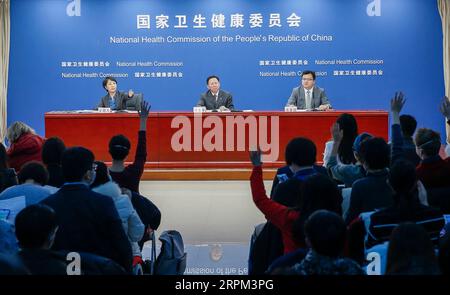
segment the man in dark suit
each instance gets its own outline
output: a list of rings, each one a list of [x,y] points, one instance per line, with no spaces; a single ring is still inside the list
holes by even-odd
[[[108,107],[114,110],[122,110],[126,109],[126,101],[134,96],[134,92],[130,89],[127,93],[119,92],[117,89],[117,80],[113,77],[106,77],[103,81],[103,88],[107,91],[106,95],[102,97],[98,107],[103,107],[107,108]]]
[[[40,202],[51,207],[56,213],[57,221],[59,226],[52,249],[88,252],[112,259],[119,264],[126,270],[131,271],[132,257],[131,246],[123,229],[120,217],[111,198],[91,191],[89,186],[95,179],[94,155],[91,151],[82,147],[74,147],[66,150],[62,157],[62,166],[65,182],[58,192]]]
[[[225,92],[227,91],[220,90],[220,81],[219,77],[215,76],[209,76],[206,81],[207,86],[208,90],[206,93],[202,94],[197,104],[197,107],[206,107],[207,110],[211,110],[228,111],[234,110],[234,107],[231,93]]]
[[[302,86],[294,88],[286,106],[295,106],[299,109],[303,109],[310,110],[308,109],[326,110],[331,109],[331,105],[329,102],[324,90],[314,85],[316,77],[315,72],[311,71],[302,71]]]

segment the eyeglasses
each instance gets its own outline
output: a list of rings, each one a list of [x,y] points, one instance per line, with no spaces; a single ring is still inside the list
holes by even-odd
[[[313,79],[311,78],[302,78],[302,81],[313,81]]]

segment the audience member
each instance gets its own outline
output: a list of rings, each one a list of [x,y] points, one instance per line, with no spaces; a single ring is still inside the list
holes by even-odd
[[[342,131],[342,137],[341,141],[337,144],[337,159],[338,163],[343,164],[355,164],[356,160],[353,153],[352,147],[355,139],[358,134],[358,128],[356,120],[354,116],[348,113],[344,113],[339,116],[336,123],[340,131]],[[333,145],[333,141],[328,141],[325,146],[323,161],[323,166],[327,166],[330,156]]]
[[[110,197],[112,198],[122,221],[122,226],[132,246],[133,256],[141,256],[141,252],[138,243],[144,235],[144,225],[133,207],[131,200],[131,195],[130,197],[122,193],[120,188],[116,183],[111,180],[107,166],[102,162],[96,161],[97,167],[95,180],[91,187],[93,191]]]
[[[343,132],[336,123],[332,128],[333,144],[330,156],[328,162],[326,166],[333,178],[345,184],[346,187],[351,187],[355,181],[366,176],[366,172],[361,162],[360,149],[361,143],[368,139],[374,137],[368,133],[363,133],[357,136],[354,141],[352,148],[354,156],[356,162],[353,164],[343,164],[338,162],[337,158],[338,148],[343,137]]]
[[[440,157],[439,152],[441,145],[440,135],[438,132],[425,128],[420,128],[416,133],[415,140],[418,155],[422,159],[420,164],[416,167],[418,177],[424,185],[427,190],[430,189],[444,187],[450,187],[450,157],[444,160]]]
[[[65,183],[58,192],[50,196],[42,202],[55,210],[59,226],[53,249],[58,250],[79,251],[88,252],[112,259],[124,267],[126,271],[131,271],[132,253],[128,238],[122,227],[122,222],[111,198],[97,193],[90,190],[89,185],[93,183],[95,179],[94,155],[91,151],[82,147],[72,147],[63,152],[62,165]]]
[[[316,147],[312,142],[304,138],[292,138],[287,145],[285,149],[285,160],[287,165],[278,169],[273,181],[270,195],[273,199],[277,189],[281,190],[279,195],[286,196],[287,191],[291,191],[291,186],[296,187],[296,181],[284,188],[278,188],[278,185],[282,183],[288,183],[291,178],[299,171],[310,166],[312,161],[312,164],[313,171],[309,170],[307,171],[314,173],[320,173],[328,176],[328,173],[324,167],[315,164],[316,158]],[[301,176],[306,174],[302,173],[296,176]]]
[[[306,237],[306,242],[310,249],[303,260],[292,267],[292,271],[296,274],[303,275],[363,275],[364,273],[360,266],[354,261],[348,258],[342,257],[346,238],[346,226],[342,218],[336,213],[325,210],[318,210],[309,216],[305,223],[304,229]]]
[[[16,235],[22,250],[17,254],[19,258],[32,275],[67,275],[67,265],[63,257],[50,250],[54,241],[56,233],[58,229],[56,213],[50,207],[40,204],[35,204],[23,209],[17,216],[15,222]]]
[[[417,178],[415,168],[408,160],[398,160],[391,167],[388,180],[390,185],[395,192],[393,196],[394,204],[389,207],[376,212],[371,215],[368,235],[367,248],[379,243],[382,243],[388,240],[394,228],[399,224],[405,222],[413,222],[419,224],[424,228],[436,245],[439,239],[439,234],[445,223],[444,217],[440,211],[434,208],[422,205],[419,200],[418,195]]]
[[[278,182],[274,181],[275,189],[272,189],[273,195],[270,197],[275,201],[283,205],[290,207],[295,207],[298,203],[298,196],[300,193],[302,182],[309,176],[318,173],[328,176],[328,174],[325,168],[315,164],[316,160],[316,146],[312,141],[306,138],[298,137],[291,140],[286,148],[286,161],[290,162],[289,169],[293,174],[288,178],[289,173],[277,175]]]
[[[29,126],[22,122],[17,121],[10,126],[7,131],[7,137],[9,141],[10,145],[7,151],[9,167],[14,168],[18,172],[24,164],[30,161],[37,161],[42,162],[42,157],[41,153],[44,140],[45,139],[36,134],[34,130]]]
[[[9,168],[7,158],[7,153],[5,148],[2,143],[1,145],[0,143],[0,192],[9,187],[17,184],[18,182],[16,173],[14,169],[13,168]]]
[[[320,209],[326,209],[341,212],[341,206],[342,198],[336,184],[327,177],[320,174],[310,176],[305,179],[303,187],[304,192],[303,196],[297,194],[296,204],[295,208],[288,207],[268,198],[266,195],[262,177],[262,170],[261,153],[259,151],[249,153],[254,168],[251,177],[251,187],[253,199],[256,205],[265,216],[267,220],[271,222],[281,230],[283,239],[284,249],[284,253],[289,253],[300,247],[304,247],[304,241],[301,241],[297,238],[302,235],[297,233],[293,236],[294,230],[298,230],[297,223],[302,224],[302,219],[297,220],[299,217],[303,218],[314,211]],[[305,210],[305,214],[300,210]]]
[[[440,274],[439,268],[432,242],[431,241],[429,235],[423,227],[414,223],[402,223],[394,229],[390,238],[387,260],[387,266],[386,275],[435,275]]]
[[[38,162],[33,161],[25,164],[22,168],[18,175],[19,181],[20,184],[8,188],[1,193],[0,194],[0,200],[10,199],[22,196],[25,196],[26,207],[27,206],[38,203],[48,197],[52,192],[49,188],[44,187],[48,180],[48,173],[46,169],[42,164]]]
[[[388,176],[388,170],[390,159],[390,148],[383,138],[378,138],[376,137],[368,139],[361,144],[360,153],[364,168],[367,172],[367,176],[355,181],[352,186],[349,209],[346,218],[347,225],[361,214],[360,213],[372,211],[378,208],[382,208],[392,205],[393,201],[392,196],[392,190],[386,181]]]
[[[150,109],[150,105],[144,101],[141,104],[141,110],[139,111],[140,123],[140,128],[138,134],[138,142],[136,150],[134,162],[131,164],[125,167],[124,163],[131,147],[130,140],[123,135],[117,135],[111,138],[109,145],[109,152],[112,158],[112,166],[109,168],[112,179],[119,184],[120,187],[123,187],[135,192],[139,193],[139,185],[140,179],[143,173],[147,155],[146,148],[146,125]]]
[[[63,185],[64,181],[61,162],[62,155],[66,148],[63,141],[57,137],[51,137],[46,140],[43,146],[42,151],[42,159],[44,164],[45,164],[48,171],[49,175],[48,185],[59,188]]]
[[[417,126],[417,122],[415,118],[410,115],[405,114],[400,116],[400,124],[402,135],[403,144],[402,147],[405,158],[409,161],[416,167],[420,162],[420,158],[416,152],[416,147],[413,138],[413,136]]]

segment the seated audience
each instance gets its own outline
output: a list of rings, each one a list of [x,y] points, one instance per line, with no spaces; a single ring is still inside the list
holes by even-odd
[[[254,167],[251,177],[251,187],[253,199],[257,207],[265,216],[267,220],[271,222],[281,230],[284,247],[284,254],[289,253],[300,247],[304,247],[304,241],[299,239],[303,234],[296,231],[304,231],[299,228],[305,219],[314,211],[320,209],[327,209],[341,214],[341,206],[342,198],[336,184],[327,177],[320,174],[316,174],[305,178],[303,187],[304,193],[297,195],[296,204],[295,208],[288,207],[268,198],[265,191],[262,175],[262,171],[261,152],[251,152],[251,160]],[[294,230],[296,234],[294,237]]]
[[[34,275],[67,275],[67,265],[65,259],[56,253],[50,250],[54,241],[56,233],[58,229],[56,213],[50,207],[40,204],[35,204],[23,209],[17,216],[15,222],[16,236],[21,248],[17,255],[27,269]]]
[[[325,210],[318,210],[309,216],[305,223],[304,230],[306,238],[306,242],[310,249],[303,260],[292,267],[292,273],[302,275],[362,275],[365,273],[356,262],[348,258],[342,257],[346,238],[346,226],[342,218],[336,213]]]
[[[273,181],[270,195],[273,199],[277,189],[281,190],[279,195],[286,196],[287,191],[290,191],[291,186],[296,187],[296,181],[294,181],[285,188],[277,188],[280,183],[289,183],[289,180],[299,171],[310,166],[311,161],[313,162],[312,166],[313,170],[307,170],[312,173],[320,173],[326,175],[328,175],[327,171],[321,166],[315,164],[316,154],[316,146],[303,138],[295,138],[290,140],[285,149],[285,160],[287,165],[278,169]],[[303,172],[296,176],[305,176]]]
[[[353,152],[356,162],[353,164],[343,164],[338,162],[337,158],[339,145],[343,137],[343,132],[338,128],[340,127],[336,124],[332,126],[333,145],[328,162],[326,166],[333,178],[345,184],[346,187],[351,187],[355,181],[366,176],[366,172],[361,162],[361,158],[360,151],[361,143],[368,139],[374,137],[367,133],[363,133],[357,136],[354,141],[352,148]]]
[[[389,185],[387,184],[388,168],[390,160],[390,148],[383,138],[370,138],[363,142],[360,149],[361,158],[364,168],[367,172],[366,177],[357,180],[353,183],[350,198],[350,203],[348,213],[346,220],[347,224],[359,216],[360,213],[372,211],[378,208],[382,208],[392,205],[393,201],[392,196],[393,192]]]
[[[120,188],[116,183],[112,181],[109,175],[107,166],[102,162],[96,161],[97,167],[95,180],[91,187],[93,191],[110,197],[112,198],[122,221],[122,226],[132,246],[133,256],[141,256],[141,252],[138,243],[144,235],[144,224],[142,223],[131,202],[131,196],[123,194]]]
[[[440,272],[433,245],[430,239],[429,235],[423,227],[414,223],[402,223],[393,230],[390,240],[388,250],[386,275],[438,275]]]
[[[36,134],[34,130],[29,126],[22,122],[17,121],[10,126],[7,131],[7,136],[10,146],[7,151],[9,167],[14,168],[18,173],[24,164],[30,161],[37,161],[42,162],[42,155],[41,155],[44,138],[43,138]]]
[[[420,128],[416,133],[415,140],[418,155],[422,159],[420,163],[416,168],[418,177],[424,185],[427,190],[430,189],[444,187],[450,187],[450,157],[444,160],[440,157],[439,152],[441,145],[440,135],[438,132],[425,128]]]
[[[277,175],[278,181],[271,197],[275,201],[283,205],[290,207],[295,207],[298,203],[298,199],[303,181],[311,175],[319,173],[328,176],[327,170],[320,166],[316,165],[316,146],[312,141],[306,138],[299,137],[291,140],[285,150],[289,151],[287,161],[291,162],[289,169],[292,173],[291,177],[287,177],[289,173]]]
[[[93,183],[95,179],[94,155],[91,151],[82,147],[73,147],[65,150],[62,159],[62,167],[66,183],[62,186],[60,190],[41,202],[55,210],[59,227],[52,250],[80,251],[93,253],[114,260],[127,270],[131,272],[132,253],[128,238],[122,227],[122,223],[114,204],[111,198],[97,193],[90,190],[89,185]]]
[[[12,186],[0,193],[0,200],[10,199],[22,196],[25,196],[26,207],[27,206],[38,203],[46,198],[52,194],[52,190],[45,186],[48,180],[48,173],[45,167],[41,163],[32,161],[34,162],[29,162],[24,165],[18,175],[19,181],[19,185]]]
[[[11,168],[9,168],[7,158],[7,153],[5,148],[2,143],[1,145],[0,143],[0,193],[5,189],[18,183],[17,176],[15,170]]]
[[[354,116],[348,113],[344,113],[339,116],[336,122],[339,129],[342,133],[342,137],[340,143],[336,144],[337,152],[337,162],[340,164],[355,164],[356,160],[353,153],[352,147],[355,139],[358,134],[358,128],[356,120]],[[332,148],[334,144],[333,141],[328,141],[325,146],[323,161],[323,166],[327,166],[330,156]]]
[[[432,241],[437,243],[439,239],[439,233],[446,223],[442,214],[439,210],[421,204],[418,197],[417,178],[415,168],[408,160],[398,160],[391,167],[388,180],[390,185],[395,192],[393,196],[394,204],[386,208],[373,213],[370,217],[370,223],[368,229],[368,238],[366,247],[369,248],[376,244],[382,243],[388,240],[394,228],[399,224],[405,222],[413,222],[421,225],[429,235]]]
[[[410,115],[405,114],[400,116],[400,124],[403,142],[402,147],[405,159],[409,161],[416,167],[420,162],[421,158],[417,155],[416,148],[413,138],[413,136],[417,126],[417,122],[415,118]]]
[[[316,148],[313,142],[304,138],[293,138],[287,145],[285,151],[285,160],[288,165],[278,169],[274,178],[270,195],[274,201],[286,206],[291,207],[297,206],[297,201],[301,193],[301,189],[303,181],[307,176],[319,173],[329,176],[325,168],[315,164],[316,158]],[[253,242],[250,246],[249,265],[249,274],[264,274],[274,260],[283,255],[284,248],[281,231],[268,220],[259,232],[255,230]]]
[[[146,125],[150,109],[150,106],[147,102],[143,101],[141,105],[141,109],[139,112],[140,122],[140,126],[138,134],[138,142],[136,150],[134,162],[131,164],[125,167],[124,163],[131,147],[130,140],[123,135],[117,135],[111,138],[109,145],[109,152],[112,158],[112,166],[109,168],[112,179],[122,187],[126,188],[132,191],[139,193],[139,185],[140,179],[143,173],[147,155],[146,148]]]
[[[47,169],[49,176],[48,185],[59,188],[63,185],[64,181],[61,162],[62,155],[66,148],[63,142],[60,138],[56,137],[51,137],[46,140],[43,146],[42,151],[42,159]]]

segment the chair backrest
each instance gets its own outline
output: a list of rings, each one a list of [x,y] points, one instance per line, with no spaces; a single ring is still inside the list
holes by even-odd
[[[141,93],[135,93],[132,97],[126,100],[125,106],[127,110],[129,110],[140,111],[141,103],[143,100],[143,94]]]

